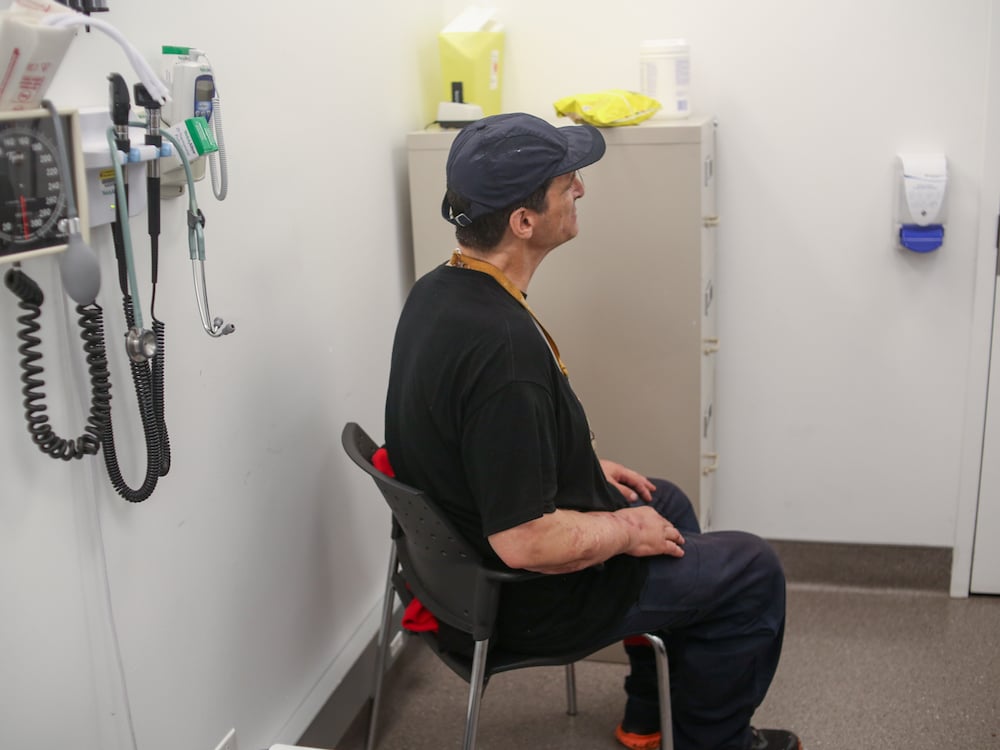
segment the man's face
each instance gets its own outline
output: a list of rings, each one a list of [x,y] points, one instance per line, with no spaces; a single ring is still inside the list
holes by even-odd
[[[552,181],[546,194],[546,211],[536,214],[539,219],[532,239],[538,244],[553,248],[575,237],[578,232],[577,216],[575,202],[585,194],[584,184],[578,171],[558,176]]]

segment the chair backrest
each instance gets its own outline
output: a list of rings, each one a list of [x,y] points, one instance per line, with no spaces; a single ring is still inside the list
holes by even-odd
[[[405,581],[417,598],[440,620],[473,636],[474,640],[482,640],[492,635],[499,599],[499,583],[491,579],[480,555],[459,533],[427,494],[386,475],[373,466],[371,459],[378,447],[358,424],[348,423],[342,432],[342,444],[349,457],[372,478],[390,507],[395,522],[394,541]]]

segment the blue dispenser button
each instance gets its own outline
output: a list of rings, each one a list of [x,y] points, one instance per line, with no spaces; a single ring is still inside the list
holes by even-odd
[[[900,240],[902,245],[912,251],[920,253],[930,252],[937,249],[943,244],[944,228],[940,225],[923,226],[915,225],[903,225],[900,230]]]

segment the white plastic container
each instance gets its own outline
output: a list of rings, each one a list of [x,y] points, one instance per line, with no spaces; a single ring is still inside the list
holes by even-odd
[[[690,48],[685,39],[660,39],[640,42],[640,92],[655,99],[661,103],[662,107],[653,119],[683,119],[691,114],[690,85]]]

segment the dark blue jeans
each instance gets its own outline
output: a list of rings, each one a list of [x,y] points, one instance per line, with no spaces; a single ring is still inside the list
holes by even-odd
[[[746,750],[750,745],[750,718],[765,696],[779,662],[785,619],[785,578],[777,556],[764,540],[748,533],[729,531],[702,533],[690,502],[681,490],[669,482],[654,479],[653,506],[683,533],[685,557],[649,557],[648,575],[639,599],[610,636],[614,639],[655,631],[663,635],[669,657],[674,740],[676,750]],[[630,700],[649,700],[649,681],[640,677],[656,671],[651,648],[629,648],[633,676],[625,681]]]

